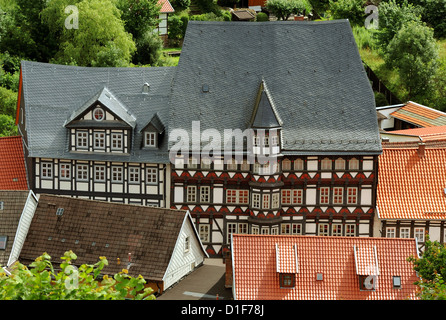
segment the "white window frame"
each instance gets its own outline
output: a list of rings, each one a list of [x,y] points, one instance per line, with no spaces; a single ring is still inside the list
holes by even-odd
[[[330,187],[320,187],[319,198],[319,204],[329,204],[330,198]],[[326,198],[326,201],[322,201],[322,200]]]
[[[128,178],[129,184],[139,184],[140,182],[140,171],[141,171],[140,167],[136,167],[130,166],[128,168]]]
[[[343,225],[338,223],[333,223],[331,226],[332,237],[333,236],[343,236]]]
[[[282,189],[281,192],[281,200],[282,204],[287,205],[303,204],[303,189]]]
[[[71,180],[71,163],[61,163],[63,162],[59,163],[59,176],[60,180]]]
[[[123,182],[124,168],[121,166],[112,166],[111,169],[111,182],[114,183],[121,183]]]
[[[76,167],[76,180],[79,181],[85,182],[88,181],[89,177],[89,165],[87,164],[77,164]]]
[[[123,149],[123,133],[112,132],[110,135],[111,143],[111,147],[110,145],[111,150],[116,151],[122,151]]]
[[[146,168],[146,183],[149,184],[157,184],[158,182],[158,169],[156,168]]]
[[[4,201],[0,201],[0,210],[4,210]]]
[[[210,201],[210,192],[211,190],[210,186],[200,186],[200,203],[209,203]]]
[[[280,193],[278,193],[276,192],[272,194],[271,201],[271,208],[274,209],[278,209],[280,206],[280,197],[281,199]]]
[[[261,198],[259,193],[253,193],[252,196],[252,207],[256,209],[260,209],[261,202]]]
[[[327,223],[319,223],[318,226],[318,235],[321,236],[329,236],[330,228],[329,224]]]
[[[236,159],[231,159],[231,161],[227,163],[227,170],[230,171],[237,171],[238,167],[238,163],[237,163]]]
[[[353,237],[356,236],[356,225],[354,224],[346,224],[345,227],[345,236]]]
[[[157,133],[152,131],[148,131],[144,133],[144,146],[147,147],[157,147]]]
[[[279,144],[279,137],[276,133],[275,135],[271,135],[271,146],[278,146]]]
[[[396,236],[396,227],[386,227],[386,238],[395,238]]]
[[[358,202],[358,188],[356,187],[348,187],[347,190],[347,204],[357,204]]]
[[[76,131],[76,148],[79,149],[88,149],[88,131]]]
[[[226,202],[232,204],[248,204],[249,202],[249,190],[241,189],[227,189],[226,192]]]
[[[332,201],[333,205],[342,205],[344,202],[344,188],[342,187],[333,187],[333,191],[332,193],[333,197]]]
[[[105,182],[106,178],[106,166],[104,165],[95,165],[94,168],[94,181],[97,182]],[[99,173],[99,178],[98,176]]]
[[[205,243],[210,241],[210,224],[206,224],[200,223],[199,226],[199,236],[201,241]]]
[[[262,194],[262,201],[261,208],[264,210],[269,210],[271,207],[271,198],[270,194],[266,193]]]
[[[425,240],[425,228],[423,227],[415,227],[414,230],[414,237],[418,239],[416,240],[419,242],[424,242]]]
[[[410,238],[410,227],[400,227],[400,231],[399,229],[400,234],[400,238]]]
[[[93,145],[95,150],[104,150],[106,146],[106,133],[101,131],[97,131],[99,132],[94,132],[93,137]]]
[[[97,121],[101,121],[104,120],[106,115],[105,116],[105,112],[101,107],[97,107],[93,110],[92,114],[92,118]],[[96,115],[98,112],[101,113],[101,117],[100,118],[96,118]]]
[[[197,202],[197,187],[195,186],[187,186],[186,191],[186,202],[190,203]]]
[[[41,179],[52,179],[54,175],[53,173],[54,167],[54,166],[52,162],[47,162],[43,161],[42,163],[41,161]]]

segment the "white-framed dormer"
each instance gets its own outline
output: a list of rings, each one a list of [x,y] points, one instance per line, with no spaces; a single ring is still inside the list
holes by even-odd
[[[142,137],[141,148],[153,149],[154,148],[159,148],[160,142],[164,133],[165,128],[163,123],[159,117],[157,113],[156,113],[150,118],[149,122],[139,131],[142,133]]]

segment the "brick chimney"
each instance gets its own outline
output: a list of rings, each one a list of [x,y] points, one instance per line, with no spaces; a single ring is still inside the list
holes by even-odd
[[[421,142],[418,145],[418,156],[421,158],[425,156],[425,143]]]

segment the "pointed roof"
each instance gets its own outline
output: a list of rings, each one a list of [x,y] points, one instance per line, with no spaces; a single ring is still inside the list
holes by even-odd
[[[158,114],[159,113],[155,113],[149,122],[144,126],[142,128],[140,131],[141,132],[145,130],[149,125],[151,125],[160,133],[164,132],[165,128],[165,127],[163,123]]]
[[[256,104],[253,113],[250,126],[256,128],[274,128],[281,127],[282,123],[280,119],[274,106],[273,100],[267,88],[264,80],[262,80],[256,101]]]
[[[28,190],[28,185],[22,141],[22,136],[13,136],[9,137],[0,137],[0,148],[1,152],[0,157],[0,190]]]
[[[64,126],[68,126],[80,117],[86,112],[95,104],[99,102],[104,106],[112,113],[133,128],[136,126],[136,119],[134,115],[130,113],[128,109],[115,97],[107,87],[103,87],[98,93],[93,96],[80,107],[71,114]]]

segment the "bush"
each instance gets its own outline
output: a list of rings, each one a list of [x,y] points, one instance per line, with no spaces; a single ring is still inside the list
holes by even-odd
[[[173,7],[175,10],[177,12],[185,10],[190,7],[191,1],[192,0],[171,0],[170,2]]]
[[[352,25],[363,25],[366,18],[365,9],[364,10],[365,0],[341,0],[339,1],[330,1],[330,8],[334,19],[348,19]]]
[[[3,114],[8,115],[12,117],[15,117],[15,113],[16,109],[18,94],[15,92],[6,88],[2,87],[0,87],[0,114]]]
[[[136,46],[137,50],[133,58],[133,63],[136,64],[143,65],[158,66],[162,54],[163,44],[162,39],[155,33],[151,31],[146,31],[136,42]]]
[[[260,22],[265,21],[269,21],[269,18],[267,14],[263,12],[259,12],[256,17],[256,21]]]

